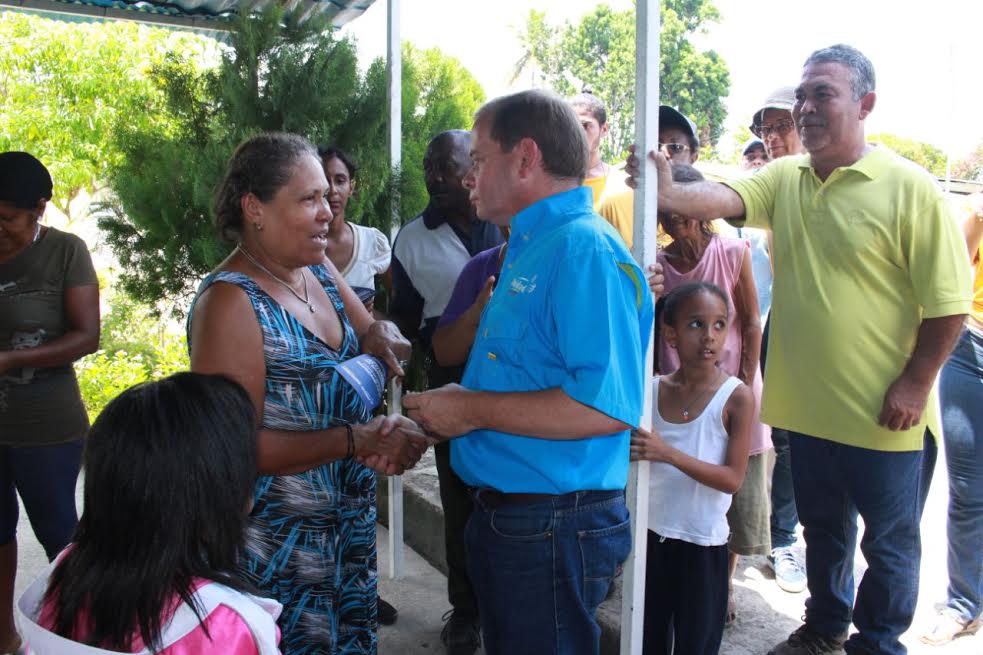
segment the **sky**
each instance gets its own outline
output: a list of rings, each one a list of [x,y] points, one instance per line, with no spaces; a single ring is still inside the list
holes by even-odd
[[[983,141],[983,0],[936,0],[928,3],[911,0],[825,0],[816,3],[797,0],[714,0],[722,19],[696,40],[698,49],[715,49],[729,65],[732,89],[727,100],[729,129],[744,123],[773,88],[798,81],[802,63],[814,49],[841,42],[856,46],[873,61],[877,77],[877,104],[867,123],[867,133],[888,132],[935,144],[959,160]],[[521,51],[517,36],[530,9],[545,10],[550,23],[576,22],[600,3],[595,0],[402,0],[402,38],[420,47],[436,47],[460,60],[482,84],[488,97],[523,89],[530,81],[521,78],[512,86],[508,82]],[[367,12],[344,29],[356,37],[363,65],[385,53],[387,0],[377,0]],[[632,0],[607,0],[616,9],[633,8]]]

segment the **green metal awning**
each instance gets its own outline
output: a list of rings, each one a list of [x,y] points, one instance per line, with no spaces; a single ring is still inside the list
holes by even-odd
[[[119,19],[211,30],[225,30],[240,13],[259,11],[273,2],[282,2],[291,13],[296,13],[302,21],[314,15],[326,16],[335,26],[342,26],[364,13],[376,0],[128,0],[0,0],[0,6],[33,11],[80,15],[95,18]]]

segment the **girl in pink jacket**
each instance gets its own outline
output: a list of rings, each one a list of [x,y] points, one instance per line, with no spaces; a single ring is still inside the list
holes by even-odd
[[[255,411],[244,389],[225,377],[181,372],[162,381],[130,388],[110,403],[92,426],[85,448],[84,510],[73,542],[18,601],[17,624],[29,653],[40,655],[95,655],[108,652],[149,653],[168,655],[278,655],[276,619],[280,611],[279,603],[255,597],[236,574],[257,470]]]

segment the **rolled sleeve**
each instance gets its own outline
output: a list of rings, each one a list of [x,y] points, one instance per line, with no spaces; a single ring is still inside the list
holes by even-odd
[[[913,212],[907,216],[904,244],[908,261],[910,277],[916,300],[922,308],[922,317],[928,319],[969,313],[972,301],[973,276],[963,237],[947,203],[941,192],[933,188],[931,200],[923,204],[923,211]]]
[[[754,227],[768,230],[772,230],[772,216],[774,216],[776,192],[780,175],[787,173],[788,164],[779,160],[766,166],[753,176],[739,180],[723,182],[736,192],[742,199],[745,209],[745,214],[743,218],[727,220],[736,227]]]
[[[639,269],[633,264],[618,262],[611,251],[598,247],[567,258],[559,263],[550,299],[550,308],[557,335],[557,348],[568,372],[560,388],[570,397],[628,425],[638,426],[642,408],[645,351],[652,325],[652,302]]]

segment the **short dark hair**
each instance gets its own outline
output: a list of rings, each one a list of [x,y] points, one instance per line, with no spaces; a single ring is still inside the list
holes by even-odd
[[[849,45],[843,44],[838,44],[812,52],[803,65],[804,67],[815,63],[838,63],[850,69],[852,76],[851,86],[853,93],[853,100],[857,101],[867,94],[874,91],[876,82],[874,68],[871,61],[859,50]]]
[[[42,199],[50,201],[53,191],[53,181],[47,169],[36,157],[28,153],[16,151],[0,152],[0,201],[9,202],[19,209],[34,209]]]
[[[607,122],[607,117],[606,108],[603,102],[596,96],[592,92],[589,88],[584,88],[581,93],[571,98],[568,102],[573,107],[583,107],[594,117],[598,124],[604,126]]]
[[[681,306],[689,299],[701,293],[706,293],[714,295],[721,299],[729,315],[730,308],[727,296],[717,285],[707,282],[695,282],[684,284],[674,288],[665,296],[662,311],[663,323],[674,327]]]
[[[529,90],[491,100],[480,108],[475,116],[475,124],[488,121],[490,137],[506,152],[511,152],[522,139],[531,138],[542,152],[544,169],[551,175],[559,179],[572,179],[582,183],[585,176],[589,157],[589,146],[579,120],[570,105],[557,95],[539,90]]]
[[[280,188],[287,184],[299,159],[307,153],[317,159],[318,153],[314,146],[304,137],[291,133],[269,132],[252,137],[238,146],[229,161],[224,177],[216,191],[213,208],[216,226],[222,238],[233,243],[241,239],[244,227],[244,220],[241,207],[241,198],[249,192],[264,202],[269,202]]]
[[[192,598],[197,578],[216,581],[240,590],[250,589],[236,574],[245,536],[247,504],[253,493],[257,474],[256,414],[249,396],[239,384],[223,376],[185,372],[126,390],[106,406],[89,431],[84,453],[84,510],[74,536],[74,545],[53,571],[44,599],[54,607],[54,631],[67,638],[129,653],[136,634],[155,652],[160,649],[161,631],[175,594],[202,615]],[[88,615],[88,621],[80,626],[80,615]]]
[[[323,164],[331,159],[338,159],[345,166],[348,171],[349,179],[354,182],[358,168],[350,154],[340,148],[333,146],[318,146],[317,151],[318,155]]]
[[[689,184],[706,180],[701,172],[691,165],[685,164],[673,164],[671,167],[673,181],[682,184]],[[716,234],[708,221],[700,221],[700,229],[703,235],[712,239]],[[670,214],[659,210],[656,217],[664,217]]]

